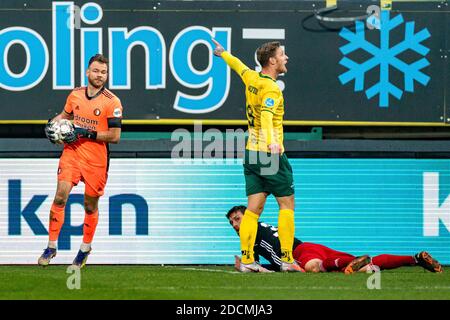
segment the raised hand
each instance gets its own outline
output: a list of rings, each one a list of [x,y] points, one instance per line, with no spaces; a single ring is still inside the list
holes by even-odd
[[[216,46],[213,53],[215,53],[213,54],[219,57],[221,57],[222,54],[225,50],[219,42],[218,42],[213,38],[211,39],[212,41],[215,45]]]

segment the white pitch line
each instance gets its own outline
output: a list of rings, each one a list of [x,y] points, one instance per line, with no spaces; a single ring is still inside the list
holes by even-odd
[[[273,290],[271,291],[280,290],[284,291],[287,290],[317,290],[321,291],[325,290],[334,291],[353,291],[357,292],[366,291],[373,291],[366,288],[359,288],[339,286],[249,286],[245,287],[233,286],[217,286],[212,288],[215,290],[240,290],[244,289],[257,290]],[[444,287],[435,286],[431,287],[416,287],[409,290],[411,291],[436,290],[446,290],[450,289],[450,287]],[[403,287],[394,287],[392,288],[383,288],[379,290],[376,290],[376,292],[396,291],[403,291],[406,289]],[[205,286],[189,286],[189,290],[201,290],[210,289],[213,287]],[[179,290],[179,287],[173,287],[159,286],[154,289],[171,290]],[[239,272],[231,272],[231,271],[227,273],[241,273]],[[132,288],[136,289],[135,287]],[[148,289],[147,287],[144,288]]]
[[[213,269],[209,269],[191,268],[180,268],[181,270],[198,271],[215,272],[225,273],[236,274],[237,274],[241,272],[233,271],[217,270]]]

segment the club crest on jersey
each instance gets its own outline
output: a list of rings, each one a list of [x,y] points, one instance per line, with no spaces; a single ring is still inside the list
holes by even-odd
[[[274,105],[274,100],[271,98],[267,98],[264,103],[265,105],[265,106],[269,107],[273,107]]]
[[[122,112],[121,112],[120,108],[115,108],[113,112],[113,115],[116,117],[120,117],[122,116]]]
[[[101,110],[97,108],[94,110],[94,115],[97,116],[99,116],[101,114]]]

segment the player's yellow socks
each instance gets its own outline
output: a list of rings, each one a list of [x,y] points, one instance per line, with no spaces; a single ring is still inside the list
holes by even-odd
[[[295,227],[294,222],[294,211],[289,209],[283,209],[279,211],[278,224],[278,232],[281,248],[282,258],[281,256],[282,261],[290,263],[294,261],[292,253],[293,246],[294,240]]]
[[[258,222],[259,216],[250,210],[246,209],[240,225],[239,233],[241,245],[242,260],[241,261],[245,264],[249,264],[254,262],[254,246],[256,238],[258,226]]]

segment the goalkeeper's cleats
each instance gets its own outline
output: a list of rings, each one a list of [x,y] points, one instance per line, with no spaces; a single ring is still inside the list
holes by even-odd
[[[91,250],[87,251],[89,252],[84,252],[80,250],[79,250],[77,255],[73,261],[72,265],[75,266],[79,267],[80,269],[84,267],[86,263],[89,253],[90,255]]]
[[[256,262],[255,262],[248,264],[243,264],[238,256],[235,256],[235,269],[240,272],[246,273],[257,272],[262,273],[275,272],[265,268]]]
[[[297,262],[289,263],[282,261],[281,264],[280,271],[285,272],[305,272],[305,270],[298,265]]]
[[[415,255],[415,259],[416,259],[418,265],[422,266],[423,268],[432,272],[438,273],[442,273],[443,269],[440,263],[431,256],[428,252],[424,251],[421,252]]]
[[[40,256],[38,260],[38,264],[41,266],[48,266],[51,259],[55,257],[56,255],[57,250],[54,248],[47,247],[44,251],[42,255]]]
[[[344,271],[345,274],[351,274],[358,271],[370,263],[371,263],[371,259],[370,256],[366,255],[362,255],[364,256],[357,257],[348,264]]]

